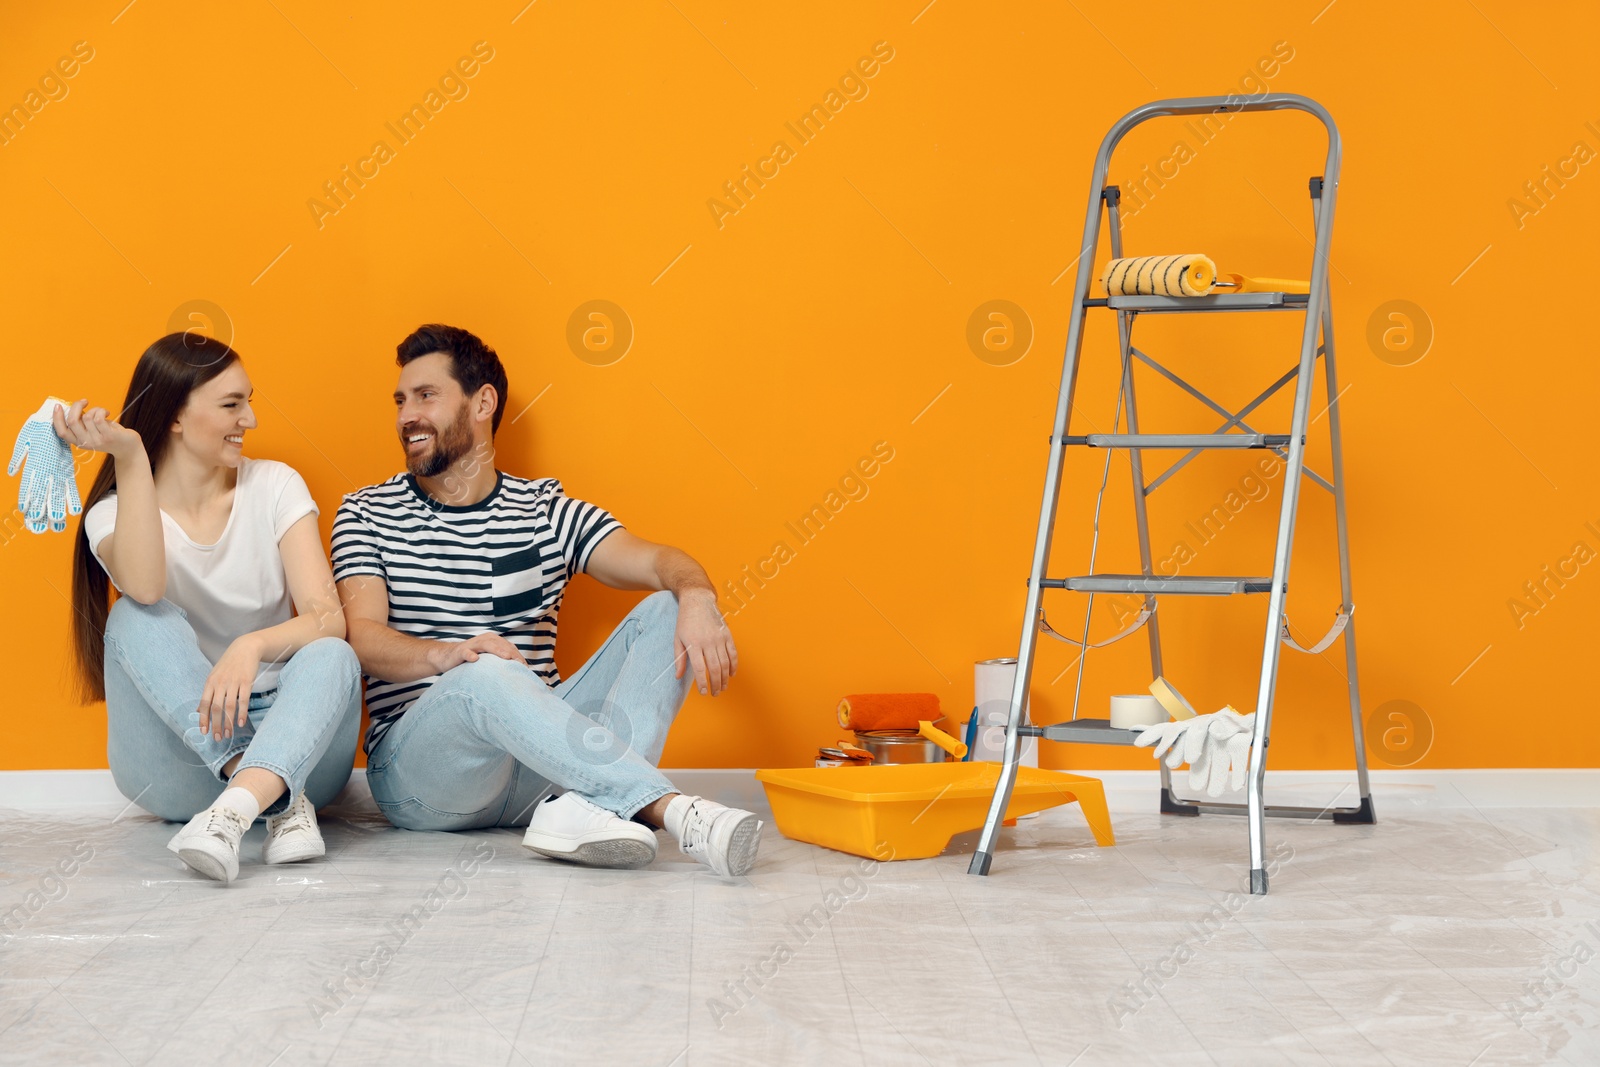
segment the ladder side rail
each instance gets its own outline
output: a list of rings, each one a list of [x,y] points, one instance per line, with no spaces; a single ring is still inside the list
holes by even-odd
[[[1049,457],[1024,614],[1015,677],[1008,712],[1000,773],[980,838],[969,866],[969,874],[987,875],[1016,777],[1021,752],[1018,733],[1032,671],[1041,602],[1058,500],[1061,471],[1066,450],[1058,444],[1067,432],[1082,345],[1085,306],[1099,238],[1103,193],[1111,152],[1126,129],[1127,117],[1104,137],[1094,165],[1079,256],[1057,404],[1049,447]]]
[[[1142,450],[1135,446],[1129,453],[1142,573],[1149,576],[1152,570],[1147,500],[1153,490],[1145,486],[1142,463]],[[1133,367],[1132,331],[1137,313],[1118,310],[1119,354],[1122,370],[1128,434],[1139,434]],[[1156,596],[1147,592],[1144,602],[1145,611],[1150,612],[1147,624],[1152,679],[1164,675],[1163,657],[1160,639],[1160,620],[1156,610]],[[1120,258],[1123,254],[1119,195],[1108,198],[1112,258]],[[1158,761],[1162,798],[1172,796],[1171,771],[1164,761]],[[1087,662],[1080,658],[1079,679],[1080,685]],[[1077,703],[1075,699],[1073,718],[1077,718]]]
[[[1353,590],[1350,562],[1341,430],[1332,328],[1331,299],[1325,309],[1323,326],[1326,387],[1331,399],[1328,410],[1337,537],[1339,552],[1342,610],[1348,613],[1343,637],[1347,670],[1347,679],[1356,765],[1358,790],[1369,822],[1376,822],[1371,799],[1358,672],[1353,610]]]
[[[1316,232],[1308,300],[1306,309],[1283,492],[1278,525],[1272,586],[1269,596],[1268,613],[1247,780],[1247,802],[1249,810],[1250,893],[1265,894],[1268,890],[1265,850],[1264,787],[1266,753],[1281,644],[1279,636],[1289,573],[1315,366],[1319,353],[1318,339],[1329,302],[1329,259],[1342,148],[1336,125],[1326,110],[1315,104],[1311,109],[1324,123],[1328,136],[1320,209],[1316,213]]]

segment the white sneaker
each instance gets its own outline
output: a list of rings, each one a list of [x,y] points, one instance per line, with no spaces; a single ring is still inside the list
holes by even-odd
[[[676,799],[668,809],[667,828],[679,841],[682,852],[708,865],[716,873],[723,876],[743,876],[753,867],[763,824],[754,813],[725,806],[701,797],[687,797],[688,805],[680,807]]]
[[[314,808],[303,791],[284,812],[266,819],[267,835],[263,845],[262,857],[265,864],[283,864],[325,856],[325,844],[320,832]]]
[[[229,807],[214,806],[197,813],[168,843],[167,848],[175,853],[193,870],[207,877],[230,884],[238,875],[240,840],[250,825],[243,815]]]
[[[647,866],[656,858],[657,844],[654,832],[644,825],[624,819],[571,791],[540,802],[535,808],[522,844],[531,851],[549,857],[590,866],[629,869]]]

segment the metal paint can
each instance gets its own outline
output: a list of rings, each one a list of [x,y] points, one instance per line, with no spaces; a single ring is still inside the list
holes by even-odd
[[[921,736],[917,731],[903,730],[883,730],[879,731],[855,731],[858,744],[873,754],[875,764],[938,763],[947,761],[947,753],[936,744]]]
[[[1003,759],[1005,731],[1018,664],[1016,656],[979,661],[975,664],[974,687],[974,704],[978,712],[978,726],[970,759],[983,761],[999,761]],[[1019,738],[1021,749],[1019,762],[1024,766],[1038,767],[1038,742],[1034,737]],[[1023,707],[1023,721],[1030,722],[1031,699],[1025,696]]]

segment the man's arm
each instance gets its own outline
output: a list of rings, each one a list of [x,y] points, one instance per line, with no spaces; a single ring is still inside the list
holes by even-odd
[[[416,638],[401,633],[388,626],[388,594],[385,580],[374,575],[356,575],[338,582],[338,590],[344,609],[348,640],[357,654],[363,670],[368,675],[388,682],[405,683],[441,674],[460,663],[473,661],[485,652],[526,663],[520,651],[502,636],[486,633],[462,642],[438,641]]]
[[[715,601],[715,589],[703,568],[689,555],[674,547],[650,542],[636,536],[625,529],[616,529],[601,540],[591,551],[585,571],[598,581],[614,588],[629,590],[670,590],[682,601],[687,593],[703,592]]]
[[[726,686],[737,668],[737,655],[732,636],[717,606],[717,592],[703,568],[690,556],[675,547],[648,542],[621,528],[606,535],[590,552],[585,571],[605,585],[621,589],[672,590],[679,605],[674,647],[677,677],[682,677],[685,665],[692,667],[695,682],[702,692],[715,696]]]

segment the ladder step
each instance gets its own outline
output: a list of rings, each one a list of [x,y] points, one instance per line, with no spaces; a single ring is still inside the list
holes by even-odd
[[[1106,593],[1212,595],[1227,595],[1270,592],[1273,584],[1270,577],[1200,576],[1156,576],[1121,574],[1097,574],[1064,578],[1041,578],[1041,587],[1081,592]]]
[[[1290,441],[1289,434],[1239,433],[1204,434],[1177,434],[1119,433],[1108,434],[1069,435],[1062,439],[1065,445],[1079,445],[1094,448],[1259,449],[1287,447]]]
[[[1075,743],[1134,745],[1139,731],[1111,727],[1109,719],[1080,719],[1037,727],[1039,736],[1051,741]]]
[[[1322,820],[1338,823],[1372,823],[1370,798],[1363,798],[1361,804],[1353,808],[1319,807],[1287,805],[1263,805],[1263,813],[1266,817],[1295,818],[1317,821]],[[1244,802],[1221,802],[1174,797],[1174,806],[1183,809],[1180,813],[1191,814],[1248,815],[1248,808]]]
[[[1107,298],[1089,298],[1084,301],[1084,307],[1108,307],[1114,310],[1152,313],[1280,310],[1305,310],[1308,305],[1309,295],[1277,292],[1259,293],[1223,293],[1194,297],[1136,296],[1115,296]]]

